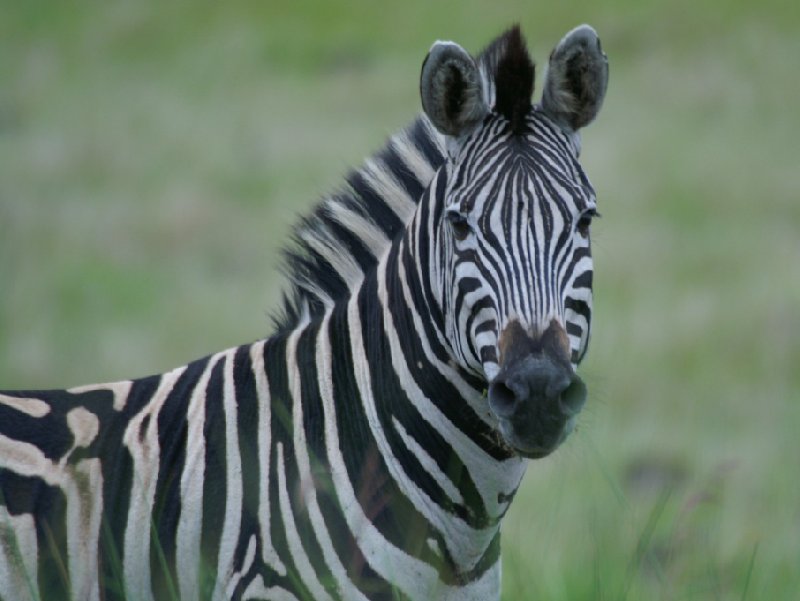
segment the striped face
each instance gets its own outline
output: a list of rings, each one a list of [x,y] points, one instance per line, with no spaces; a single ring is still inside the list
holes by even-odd
[[[469,136],[450,163],[442,224],[447,266],[443,269],[448,339],[462,363],[492,381],[498,374],[509,344],[502,334],[516,327],[536,339],[552,326],[562,330],[560,343],[571,366],[576,366],[586,352],[590,329],[592,294],[592,264],[589,229],[596,212],[595,194],[577,159],[577,149],[572,139],[540,112],[530,111],[527,134],[512,134],[506,120],[499,116],[487,118],[486,123]]]
[[[592,267],[589,229],[596,212],[596,196],[578,161],[574,140],[539,111],[531,110],[523,133],[513,133],[503,116],[488,116],[463,142],[449,164],[442,222],[444,312],[447,338],[460,363],[489,381],[488,402],[506,442],[521,454],[535,458],[550,453],[569,433],[586,396],[586,388],[574,370],[586,352],[591,323]]]
[[[591,323],[592,275],[589,229],[597,208],[594,192],[578,162],[579,143],[578,130],[594,118],[602,104],[607,82],[607,62],[594,29],[583,25],[568,33],[552,52],[541,103],[532,107],[533,65],[518,28],[512,29],[493,43],[477,60],[451,41],[434,44],[422,68],[421,87],[423,107],[431,121],[446,138],[448,153],[444,188],[436,198],[441,205],[437,265],[446,336],[457,363],[488,381],[488,405],[505,444],[521,455],[534,458],[547,455],[567,437],[586,398],[586,387],[574,371],[586,352]]]

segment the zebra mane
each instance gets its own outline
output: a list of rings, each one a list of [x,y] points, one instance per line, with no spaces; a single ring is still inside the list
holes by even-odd
[[[283,251],[283,270],[290,284],[283,297],[282,309],[273,320],[277,330],[291,329],[304,320],[314,318],[356,289],[367,272],[373,267],[413,215],[420,197],[444,161],[445,139],[422,113],[409,126],[391,137],[383,148],[346,176],[344,185],[337,191],[321,199],[312,212],[295,226],[290,243]],[[530,108],[533,86],[534,68],[517,25],[494,40],[478,57],[484,88],[496,110],[510,120],[515,131]]]
[[[535,65],[528,52],[526,42],[517,24],[492,42],[480,55],[479,60],[489,98],[494,97],[494,102],[489,104],[494,106],[494,110],[509,120],[513,131],[518,134],[524,130],[526,117],[530,110],[535,76]]]
[[[347,297],[358,285],[364,276],[377,262],[414,213],[418,201],[444,159],[444,139],[422,114],[410,126],[391,137],[383,148],[346,176],[344,186],[334,193],[321,199],[311,214],[301,219],[294,229],[290,245],[283,250],[284,260],[283,270],[289,279],[289,289],[285,291],[282,312],[274,320],[278,329],[290,329],[301,321],[321,314],[339,299]]]

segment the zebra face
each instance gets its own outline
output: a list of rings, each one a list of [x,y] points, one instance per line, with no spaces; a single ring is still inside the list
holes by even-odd
[[[488,382],[488,404],[505,443],[524,457],[542,457],[553,451],[569,434],[586,398],[586,387],[574,371],[586,351],[591,323],[592,271],[589,231],[597,207],[594,192],[578,161],[579,145],[578,130],[597,116],[607,84],[607,63],[595,31],[584,25],[567,34],[552,52],[542,102],[532,107],[533,65],[517,28],[500,37],[476,60],[453,43],[436,43],[423,66],[421,85],[423,107],[434,125],[446,136],[448,153],[440,202],[441,210],[436,245],[446,336],[457,362]]]

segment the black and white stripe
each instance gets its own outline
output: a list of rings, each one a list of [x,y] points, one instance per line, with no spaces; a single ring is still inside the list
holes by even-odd
[[[0,597],[6,601],[32,599],[183,599],[364,600],[497,599],[500,591],[499,528],[528,463],[504,438],[484,393],[499,368],[498,336],[512,319],[534,327],[557,319],[567,331],[574,364],[585,351],[591,315],[591,258],[583,221],[594,209],[595,197],[577,161],[575,130],[560,124],[552,105],[531,107],[521,118],[499,73],[519,63],[520,34],[515,28],[494,42],[466,74],[479,93],[454,116],[447,95],[438,113],[430,105],[439,96],[423,92],[424,115],[348,178],[346,188],[325,200],[298,228],[286,265],[293,285],[274,336],[233,348],[154,377],[61,390],[0,394]],[[452,43],[432,50],[424,71],[465,52]],[[467,221],[472,233],[460,241],[448,216],[455,211]],[[494,99],[514,115],[480,107]],[[448,86],[452,75],[432,74]]]

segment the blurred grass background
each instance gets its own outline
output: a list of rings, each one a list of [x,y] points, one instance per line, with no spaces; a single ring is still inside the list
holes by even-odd
[[[521,2],[323,2],[66,3],[0,0],[0,389],[60,387],[157,373],[208,353],[265,336],[281,289],[277,253],[296,217],[418,111],[418,68],[433,39],[453,39],[475,52],[510,23],[520,21],[540,64],[539,81],[550,49],[569,28],[586,21],[598,28],[612,66],[605,111],[584,133],[583,162],[595,186],[603,216],[594,229],[596,309],[591,353],[581,369],[592,392],[578,433],[555,456],[533,463],[504,527],[504,599],[797,599],[800,588],[800,190],[798,182],[800,5],[787,2],[701,1]]]

